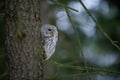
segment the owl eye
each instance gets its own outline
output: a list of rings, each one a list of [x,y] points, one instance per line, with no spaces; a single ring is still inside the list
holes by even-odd
[[[48,29],[48,31],[51,31],[51,29]]]

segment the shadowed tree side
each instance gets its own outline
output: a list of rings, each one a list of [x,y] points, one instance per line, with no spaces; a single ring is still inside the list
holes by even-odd
[[[5,21],[6,35],[6,39],[5,43],[6,47],[7,65],[7,79],[10,80],[42,80],[43,78],[43,48],[41,44],[40,29],[41,25],[40,16],[40,0],[6,0],[5,3]]]

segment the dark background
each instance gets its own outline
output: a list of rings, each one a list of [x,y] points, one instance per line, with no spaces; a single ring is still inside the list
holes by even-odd
[[[76,67],[72,67],[72,66],[76,66],[85,68],[84,63],[83,56],[81,56],[80,46],[78,45],[78,41],[76,35],[68,18],[66,14],[65,9],[61,6],[56,5],[51,1],[48,0],[48,7],[49,5],[48,12],[48,19],[49,23],[56,25],[59,31],[59,40],[57,46],[56,52],[55,53],[50,60],[52,67],[52,69],[50,66],[50,68],[52,72],[47,72],[51,74],[50,76],[47,76],[47,79],[52,80],[88,80],[89,76],[93,80],[120,80],[120,51],[110,43],[110,42],[96,26],[96,23],[92,21],[92,20],[84,10],[83,8],[79,8],[81,3],[77,0],[57,0],[57,1],[66,5],[72,7],[80,12],[76,12],[71,10],[69,12],[75,27],[79,33],[79,37],[85,60],[86,61],[88,66],[93,68],[94,67],[101,70],[91,70],[87,69],[90,71],[90,74],[87,73],[86,70],[78,69]],[[84,2],[88,9],[92,14],[104,30],[110,37],[113,41],[116,41],[117,46],[120,46],[120,5],[119,0],[91,0],[93,1],[87,0],[83,0],[86,2]],[[5,49],[4,51],[5,45],[4,46],[5,41],[5,35],[4,18],[5,14],[4,13],[4,0],[1,0],[0,3],[0,80],[4,80],[6,72],[4,71],[6,70],[5,65]],[[102,68],[103,69],[107,69],[108,71],[102,71]],[[110,71],[118,71],[116,72],[112,72],[112,73]],[[88,3],[92,2],[91,3],[91,4]],[[68,65],[70,66],[65,66]]]

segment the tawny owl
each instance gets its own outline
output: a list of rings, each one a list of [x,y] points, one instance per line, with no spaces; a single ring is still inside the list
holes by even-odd
[[[57,40],[58,42],[58,32],[56,27],[52,25],[48,24],[44,24],[41,28],[41,34],[43,41],[44,48],[46,56],[46,60],[48,60],[52,55],[55,51],[56,45]]]

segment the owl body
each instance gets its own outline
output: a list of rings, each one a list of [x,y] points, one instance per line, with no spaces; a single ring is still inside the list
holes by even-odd
[[[56,45],[57,40],[58,42],[58,32],[56,27],[52,25],[48,24],[44,24],[41,28],[41,34],[43,41],[43,45],[45,52],[46,56],[46,60],[48,60],[52,55],[55,51]]]

